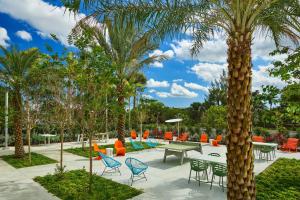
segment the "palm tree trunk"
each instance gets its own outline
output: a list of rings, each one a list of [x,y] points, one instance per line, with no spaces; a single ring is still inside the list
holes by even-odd
[[[27,121],[26,132],[28,144],[28,157],[30,165],[31,165],[32,161],[31,163],[31,132],[30,111],[29,102],[27,99],[26,104],[26,109]]]
[[[118,140],[122,141],[123,145],[125,145],[125,111],[125,104],[124,89],[122,83],[122,82],[117,86],[118,100],[118,104],[120,111],[119,109],[118,118],[117,130],[118,132]]]
[[[227,198],[231,200],[246,199],[255,199],[255,186],[253,168],[254,168],[253,149],[251,141],[251,131],[252,122],[251,120],[252,116],[250,99],[251,101],[251,66],[252,68],[251,59],[251,33],[234,33],[229,36],[228,43],[228,87],[228,95],[227,99],[228,105],[228,113],[227,118],[228,122],[227,145],[228,190],[227,194]]]
[[[13,119],[14,126],[15,142],[15,155],[17,158],[21,158],[24,157],[25,153],[23,144],[22,131],[22,109],[21,96],[19,92],[16,92],[13,97],[13,103],[15,111]]]

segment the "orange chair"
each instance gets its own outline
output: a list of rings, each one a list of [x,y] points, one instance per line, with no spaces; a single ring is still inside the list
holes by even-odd
[[[255,142],[264,142],[264,137],[260,136],[258,136],[254,135],[253,137],[252,135],[252,141]]]
[[[173,140],[173,136],[172,132],[165,132],[164,139],[167,140]]]
[[[132,139],[136,139],[137,138],[137,134],[135,130],[131,130],[131,137]]]
[[[143,139],[147,139],[149,136],[149,132],[150,134],[149,130],[145,130],[143,135]]]
[[[204,132],[203,132],[200,137],[200,142],[207,143],[208,143],[208,135]]]
[[[283,144],[281,148],[281,150],[288,151],[290,152],[291,150],[296,151],[297,151],[297,150],[299,139],[293,138],[288,138],[286,143]]]
[[[106,149],[100,149],[96,143],[93,144],[94,152],[98,153],[99,152],[100,152],[104,154],[106,154]],[[101,156],[98,155],[98,157],[94,159],[99,160],[101,159]]]
[[[215,146],[219,146],[219,142],[223,141],[222,140],[222,135],[217,135],[215,140],[212,141],[212,145]]]
[[[126,149],[123,145],[123,144],[120,140],[116,140],[114,144],[114,146],[116,150],[116,156],[125,156],[126,150]]]
[[[177,141],[187,141],[188,139],[188,134],[187,133],[183,133],[180,135],[179,136],[177,139]]]

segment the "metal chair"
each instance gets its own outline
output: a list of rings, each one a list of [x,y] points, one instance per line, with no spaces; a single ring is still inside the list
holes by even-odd
[[[121,163],[118,161],[100,152],[98,152],[99,156],[101,156],[103,164],[105,165],[105,167],[101,175],[101,176],[105,173],[119,172],[120,176],[121,174],[119,167],[121,166]],[[108,168],[110,168],[109,170],[105,170]]]
[[[267,146],[262,146],[260,149],[259,158],[262,159],[264,158],[262,157],[265,157],[267,161],[271,161],[272,160],[272,156],[274,149],[273,147]]]
[[[140,150],[144,149],[143,145],[142,144],[132,140],[130,137],[129,139],[132,146],[135,150]]]
[[[125,163],[132,173],[130,178],[131,180],[131,187],[134,181],[137,181],[142,179],[146,179],[147,182],[147,179],[145,175],[145,171],[147,170],[148,166],[149,165],[147,165],[141,161],[137,159],[129,157],[125,161]],[[134,180],[135,177],[138,177],[138,179]]]
[[[224,193],[224,190],[223,177],[226,177],[227,175],[227,169],[226,165],[217,163],[211,163],[212,169],[212,176],[210,190],[212,187],[213,180],[215,176],[219,176],[219,186],[221,186]]]
[[[188,183],[190,183],[190,180],[192,171],[195,171],[196,173],[196,175],[194,179],[199,182],[199,187],[200,185],[200,181],[201,183],[200,176],[200,172],[203,172],[203,176],[205,174],[207,179],[207,183],[208,181],[209,183],[207,170],[209,166],[207,162],[202,160],[191,159],[190,164],[190,168],[191,166],[190,170]]]
[[[154,148],[158,145],[158,142],[152,138],[153,139],[149,138],[148,138],[146,142],[146,143],[149,147]]]

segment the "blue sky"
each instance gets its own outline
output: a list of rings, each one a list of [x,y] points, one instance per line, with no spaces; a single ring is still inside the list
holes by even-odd
[[[187,107],[193,102],[203,102],[211,81],[219,77],[223,69],[226,69],[226,35],[221,33],[205,43],[202,49],[198,55],[192,58],[190,54],[190,48],[193,42],[188,30],[183,37],[169,39],[161,43],[161,47],[150,54],[162,54],[166,55],[170,58],[162,62],[157,62],[143,69],[148,80],[147,85],[144,95],[149,98],[157,99],[169,106],[176,107]],[[67,42],[67,36],[71,29],[80,18],[84,17],[84,13],[74,17],[74,15],[69,15],[57,0],[53,1],[37,0],[0,0],[0,45],[7,47],[15,45],[22,49],[33,47],[38,47],[41,51],[45,52],[45,44],[49,44],[54,50],[59,52],[64,48],[69,48]],[[270,57],[269,54],[275,47],[269,36],[263,33],[255,32],[252,49],[253,53],[253,83],[252,90],[260,89],[261,85],[274,85],[282,88],[285,84],[278,79],[273,77],[268,76],[267,69],[272,66],[271,63],[274,59],[281,59],[284,57]],[[51,32],[59,37],[59,42],[52,40],[50,36]]]

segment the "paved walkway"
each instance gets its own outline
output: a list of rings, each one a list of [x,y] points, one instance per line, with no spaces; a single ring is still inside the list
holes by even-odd
[[[224,193],[216,182],[210,191],[208,183],[201,183],[200,188],[196,181],[192,181],[188,185],[189,163],[187,159],[183,165],[179,165],[179,160],[175,157],[168,157],[166,163],[162,162],[164,150],[160,149],[152,149],[138,152],[127,153],[125,157],[116,157],[122,164],[121,169],[122,175],[116,174],[105,175],[105,177],[123,184],[129,184],[130,172],[124,163],[126,157],[134,157],[147,163],[149,168],[146,174],[148,181],[142,180],[134,183],[133,187],[144,190],[144,193],[132,199],[138,200],[167,199],[165,200],[202,199],[212,199],[219,200],[226,199],[226,189]],[[18,169],[12,167],[0,159],[0,199],[11,200],[27,199],[34,200],[56,200],[57,198],[50,194],[42,187],[31,179],[37,176],[41,176],[54,172],[55,164],[44,165]],[[87,168],[88,170],[89,164],[87,158],[64,152],[64,165],[67,165],[67,170]],[[39,153],[54,159],[59,160],[59,144],[52,144],[32,147],[32,151]],[[203,149],[204,154],[211,152],[219,153],[224,157],[226,153],[226,147],[222,146],[218,147],[204,146]],[[255,160],[255,175],[261,172],[275,161],[268,161],[270,162]],[[276,160],[280,157],[295,158],[300,159],[300,153],[285,153],[278,151],[276,153]],[[103,165],[101,161],[93,160],[94,173],[100,174],[103,169]],[[0,155],[13,154],[13,148],[6,150],[0,150]],[[80,146],[80,144],[74,143],[65,143],[65,149]],[[198,157],[200,152],[192,151],[187,153],[189,157]],[[114,139],[107,142],[112,144]]]

